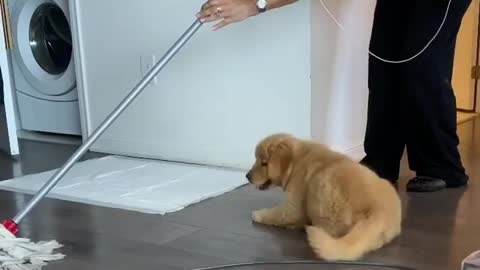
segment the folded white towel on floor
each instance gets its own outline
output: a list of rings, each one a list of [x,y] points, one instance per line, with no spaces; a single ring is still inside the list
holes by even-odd
[[[44,266],[46,266],[48,261],[51,261],[63,259],[65,255],[58,253],[54,254],[53,251],[63,246],[56,241],[51,241],[34,243],[25,238],[17,238],[2,226],[0,224],[0,270],[40,270]]]
[[[152,214],[165,214],[181,210],[188,206],[233,190],[248,183],[245,175],[246,171],[233,170],[204,166],[118,156],[108,156],[103,158],[93,159],[77,163],[62,180],[49,193],[47,197],[105,207],[116,208]],[[38,174],[34,174],[0,182],[0,189],[23,193],[36,194],[57,170],[52,170]]]

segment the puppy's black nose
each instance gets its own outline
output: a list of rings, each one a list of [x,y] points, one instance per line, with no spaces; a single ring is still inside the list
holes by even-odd
[[[251,181],[251,171],[249,171],[246,175],[246,177],[250,183]]]

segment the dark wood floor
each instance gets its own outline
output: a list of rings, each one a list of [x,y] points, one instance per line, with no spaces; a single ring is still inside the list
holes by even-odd
[[[56,200],[46,199],[21,225],[22,236],[38,240],[56,239],[65,245],[64,251],[68,256],[65,260],[50,264],[46,269],[90,269],[139,269],[191,269],[197,267],[254,260],[293,259],[314,259],[305,241],[304,233],[273,228],[252,224],[250,216],[253,210],[273,205],[282,199],[278,191],[262,193],[249,187],[244,188],[203,202],[178,212],[164,216],[149,215]],[[463,123],[459,128],[462,143],[461,152],[472,180],[468,188],[447,191],[431,194],[405,194],[404,183],[411,174],[404,165],[400,190],[404,205],[405,218],[403,234],[391,244],[365,258],[369,261],[411,265],[423,270],[431,269],[442,270],[460,269],[460,261],[474,250],[480,249],[480,132],[480,121]],[[58,167],[75,148],[70,146],[21,141],[21,149],[23,153],[21,160],[16,161],[0,153],[0,180],[8,179],[16,173],[30,174]],[[28,200],[29,196],[0,191],[0,217],[9,218]],[[276,267],[241,268],[246,269],[359,269],[343,267]]]

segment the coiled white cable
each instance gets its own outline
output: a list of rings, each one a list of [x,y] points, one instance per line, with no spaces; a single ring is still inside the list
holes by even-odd
[[[449,13],[452,0],[449,0],[444,17],[437,31],[436,32],[427,44],[419,52],[415,54],[411,57],[401,60],[391,60],[385,59],[379,56],[378,56],[369,50],[368,51],[370,55],[381,61],[388,63],[395,64],[399,64],[408,62],[416,58],[426,51],[430,45],[431,45],[443,28]],[[343,31],[344,31],[342,24],[340,24],[336,18],[329,9],[324,2],[324,0],[319,0],[323,7],[327,13],[339,28]]]

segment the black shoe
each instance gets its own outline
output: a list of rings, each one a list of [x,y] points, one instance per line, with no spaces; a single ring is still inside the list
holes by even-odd
[[[424,176],[417,176],[409,181],[406,188],[408,192],[434,192],[442,190],[448,187],[445,181],[441,179],[432,177]]]

